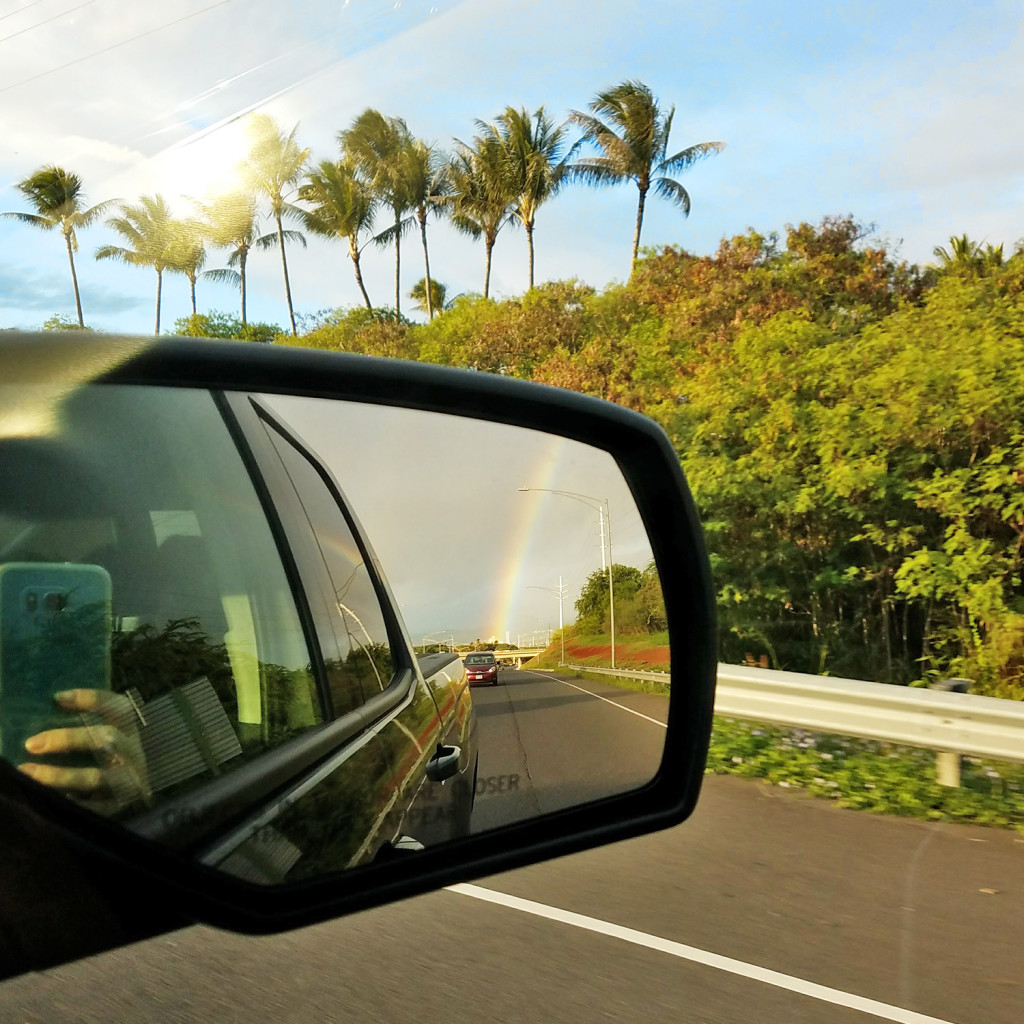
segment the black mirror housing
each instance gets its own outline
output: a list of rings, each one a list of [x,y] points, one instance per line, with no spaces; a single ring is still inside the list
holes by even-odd
[[[85,385],[152,386],[315,398],[440,413],[558,435],[608,452],[621,471],[648,534],[663,592],[671,651],[671,698],[663,755],[656,776],[641,788],[417,851],[415,856],[394,855],[335,876],[278,886],[259,886],[210,868],[150,842],[37,785],[0,762],[0,831],[23,852],[29,834],[36,858],[63,862],[61,891],[76,890],[61,943],[48,942],[32,918],[39,913],[38,895],[53,878],[52,865],[36,880],[29,864],[19,859],[18,895],[8,897],[0,915],[18,918],[14,929],[25,937],[8,973],[55,963],[195,921],[248,933],[269,933],[304,925],[422,892],[676,824],[691,814],[699,794],[712,721],[716,664],[716,643],[711,575],[697,514],[675,453],[665,433],[652,420],[611,403],[550,387],[486,374],[427,365],[269,345],[181,340],[106,339],[69,333],[49,336],[7,335],[0,343],[5,383],[70,392]],[[451,749],[438,746],[427,772],[443,781],[456,763]],[[0,405],[0,438],[5,410]]]

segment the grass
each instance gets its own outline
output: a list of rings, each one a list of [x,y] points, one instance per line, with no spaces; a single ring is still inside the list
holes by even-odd
[[[788,727],[715,718],[706,772],[764,779],[777,786],[799,790],[834,801],[844,807],[917,818],[1008,827],[1024,832],[1024,765],[1001,763],[970,757],[963,758],[961,787],[943,787],[936,781],[935,752],[876,741],[813,733]]]

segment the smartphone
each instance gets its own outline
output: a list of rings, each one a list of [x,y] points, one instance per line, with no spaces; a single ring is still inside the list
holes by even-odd
[[[43,730],[84,724],[82,715],[61,710],[54,698],[55,693],[72,688],[110,689],[111,603],[111,579],[104,567],[91,564],[11,562],[0,565],[0,756],[15,766],[31,759],[24,747],[25,739]],[[71,754],[33,759],[66,766],[94,764],[94,755]]]

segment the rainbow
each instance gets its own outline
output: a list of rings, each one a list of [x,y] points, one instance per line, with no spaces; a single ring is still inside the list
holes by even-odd
[[[542,447],[527,479],[518,485],[539,490],[526,492],[515,492],[514,499],[522,502],[523,512],[517,519],[508,544],[508,557],[503,568],[498,575],[494,604],[486,616],[486,635],[492,635],[502,640],[525,595],[525,590],[528,585],[524,575],[527,564],[527,555],[540,520],[540,515],[548,500],[557,499],[555,495],[541,492],[543,488],[552,488],[557,481],[559,469],[570,441],[553,434]]]

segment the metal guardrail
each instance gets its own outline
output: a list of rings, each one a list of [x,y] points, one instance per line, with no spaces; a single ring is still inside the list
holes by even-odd
[[[813,731],[848,735],[934,750],[939,753],[938,780],[947,785],[959,785],[959,758],[962,753],[1024,763],[1024,702],[975,695],[730,665],[719,664],[715,711],[722,716],[788,725]],[[631,678],[667,681],[666,673],[603,669],[584,666],[564,666],[573,670]]]
[[[566,664],[559,667],[571,670],[610,676],[614,677],[655,681],[668,685],[670,677],[670,673],[664,672],[646,671],[626,669],[610,669],[592,666],[583,666]]]

